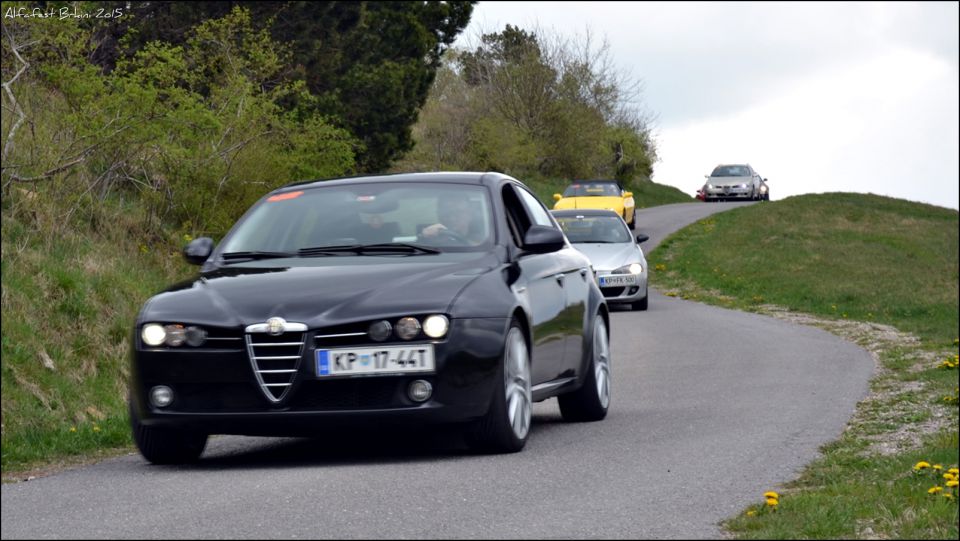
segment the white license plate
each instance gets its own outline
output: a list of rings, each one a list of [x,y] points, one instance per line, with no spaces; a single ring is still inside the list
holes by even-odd
[[[629,274],[619,275],[599,276],[599,287],[616,287],[632,285],[637,285],[637,281],[638,279],[636,275]]]
[[[316,350],[316,374],[320,377],[375,374],[415,373],[420,372],[433,372],[435,368],[434,348],[433,344],[415,344],[407,346],[391,346],[326,349]]]

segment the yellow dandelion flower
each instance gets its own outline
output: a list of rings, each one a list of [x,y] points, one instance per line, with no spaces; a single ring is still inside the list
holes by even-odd
[[[960,485],[960,483],[956,480],[955,479],[947,481],[946,486],[950,488],[954,488]]]
[[[928,489],[928,493],[930,494],[934,494],[942,492],[943,488],[939,486],[935,486]]]
[[[915,465],[913,469],[917,471],[923,470],[929,468],[930,468],[930,464],[928,462],[924,461],[920,461]]]
[[[956,479],[956,475],[948,472],[949,473],[945,473],[941,476],[948,481]]]
[[[942,470],[942,465],[938,464],[934,464],[932,467],[933,470],[938,471],[938,472]]]
[[[772,508],[776,508],[778,504],[778,500],[774,498],[770,498],[766,499],[766,505]]]
[[[754,516],[756,515],[756,511],[754,510],[750,510],[746,512],[747,517],[748,516]]]
[[[942,493],[942,496],[950,500],[953,500],[954,496],[950,493]]]
[[[74,426],[71,426],[69,430],[70,432],[75,433],[77,430],[78,429]]]
[[[956,468],[950,468],[948,471],[948,473],[955,475],[960,475],[960,469]]]
[[[99,426],[94,425],[92,430],[95,432],[99,432],[101,430]]]
[[[771,499],[769,498],[775,499],[779,499],[779,494],[773,491],[769,491],[764,493],[764,498]]]

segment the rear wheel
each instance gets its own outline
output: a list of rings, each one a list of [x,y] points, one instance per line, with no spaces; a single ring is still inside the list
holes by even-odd
[[[197,461],[203,451],[208,438],[207,434],[191,432],[172,428],[150,427],[141,423],[131,402],[129,408],[133,438],[142,456],[152,463],[157,464],[179,464]]]
[[[590,358],[587,368],[586,378],[582,387],[576,391],[558,396],[558,400],[562,417],[568,421],[595,421],[602,420],[606,416],[610,401],[611,381],[609,341],[605,323],[602,315],[598,313],[595,317]]]
[[[532,400],[530,362],[527,344],[522,329],[515,319],[507,333],[503,357],[497,372],[498,376],[489,410],[484,416],[470,427],[466,435],[468,444],[475,449],[486,452],[507,453],[520,451],[526,443],[532,419]]]
[[[631,217],[628,223],[628,225],[631,230],[635,229],[636,223],[636,210],[635,207],[632,211]]]

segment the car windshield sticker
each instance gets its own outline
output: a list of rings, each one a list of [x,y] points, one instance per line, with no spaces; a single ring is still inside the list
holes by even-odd
[[[267,199],[268,202],[273,202],[294,199],[300,196],[305,192],[301,191],[295,191],[276,195],[272,196]]]

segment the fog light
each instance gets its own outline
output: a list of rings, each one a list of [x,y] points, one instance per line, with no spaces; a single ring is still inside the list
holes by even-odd
[[[162,326],[158,324],[152,323],[146,325],[142,328],[141,337],[144,343],[149,346],[160,346],[164,341],[166,336],[166,332]]]
[[[427,380],[417,380],[412,381],[408,388],[408,395],[411,400],[415,402],[423,402],[429,399],[432,394],[432,386]]]
[[[371,324],[368,330],[368,333],[371,339],[380,342],[388,339],[392,330],[391,324],[387,321],[379,321]]]
[[[410,317],[404,317],[398,321],[396,328],[396,333],[399,338],[406,340],[411,340],[419,334],[420,328],[420,323],[416,318]]]
[[[164,329],[166,333],[166,344],[169,346],[179,346],[183,344],[185,340],[185,331],[183,325],[174,324],[172,325],[167,325]]]
[[[173,393],[172,389],[166,386],[160,385],[152,388],[150,392],[150,402],[156,407],[162,408],[167,406],[173,402]]]
[[[425,318],[423,325],[423,330],[426,335],[432,338],[441,338],[447,333],[449,326],[448,319],[442,315],[432,315]]]

